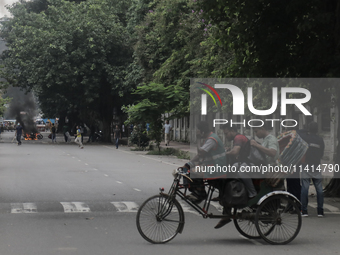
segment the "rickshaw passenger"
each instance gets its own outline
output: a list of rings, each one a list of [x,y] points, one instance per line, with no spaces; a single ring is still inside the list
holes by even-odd
[[[245,135],[239,134],[236,127],[231,125],[226,124],[221,126],[226,137],[229,141],[233,141],[233,147],[231,150],[227,149],[226,156],[232,159],[234,166],[238,166],[243,164],[246,160],[246,152],[245,148],[246,144],[249,140]],[[230,217],[223,217],[218,223],[215,227],[215,229],[221,228],[228,223],[231,222]],[[251,180],[251,182],[248,187],[246,186],[248,193],[249,198],[256,196],[256,190]],[[228,178],[242,178],[239,174],[228,173]],[[231,208],[227,207],[223,207],[223,214],[231,214]]]
[[[277,138],[270,133],[265,126],[259,127],[255,127],[254,130],[255,135],[260,139],[264,139],[263,140],[262,144],[257,143],[255,140],[251,140],[250,143],[251,145],[256,147],[266,155],[266,159],[267,165],[276,166],[277,164],[277,160],[279,157],[280,152],[279,148],[279,144]],[[256,203],[260,198],[268,192],[267,190],[260,190],[260,192],[257,196],[252,199],[248,201],[248,205],[252,205]],[[261,177],[266,178],[266,176]],[[268,179],[270,177],[268,176],[267,176]]]
[[[240,169],[240,165],[241,166],[249,165],[245,162],[249,161],[247,159],[248,155],[247,154],[246,145],[249,140],[245,135],[239,134],[236,127],[227,124],[222,126],[222,128],[226,137],[229,141],[233,141],[233,148],[225,153],[227,156],[231,156],[234,158],[234,162],[236,162],[232,165]],[[228,177],[239,178],[243,181],[245,185],[248,192],[248,197],[251,198],[255,197],[257,193],[255,188],[250,178],[244,178],[246,177],[243,172],[242,174],[237,172],[234,177],[229,175]]]
[[[270,165],[275,166],[277,160],[279,156],[279,146],[277,138],[275,136],[271,135],[269,131],[263,126],[261,127],[256,127],[253,129],[255,134],[259,139],[263,139],[263,140],[262,144],[257,143],[255,140],[251,140],[250,143],[251,145],[256,147],[266,155],[266,161],[268,165]]]

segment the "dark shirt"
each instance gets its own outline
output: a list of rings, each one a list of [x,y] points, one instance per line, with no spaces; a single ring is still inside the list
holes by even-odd
[[[18,126],[16,127],[17,135],[19,136],[23,135],[22,134],[23,127],[22,126]]]
[[[63,133],[66,134],[64,133],[68,132],[68,127],[69,126],[65,125],[63,127]]]
[[[116,140],[118,138],[120,138],[120,132],[121,132],[119,128],[114,130]]]
[[[321,162],[321,158],[323,157],[325,145],[322,137],[318,135],[309,133],[304,135],[302,138],[307,142],[309,146],[307,151],[306,154],[305,163],[311,166],[317,167]]]
[[[56,129],[53,125],[52,130],[52,134],[55,134],[56,133]]]

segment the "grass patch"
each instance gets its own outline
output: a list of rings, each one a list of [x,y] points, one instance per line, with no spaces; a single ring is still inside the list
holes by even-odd
[[[190,156],[189,152],[185,152],[178,150],[176,150],[172,148],[167,148],[163,150],[153,150],[148,152],[147,155],[170,155],[175,156],[181,159],[190,159]]]

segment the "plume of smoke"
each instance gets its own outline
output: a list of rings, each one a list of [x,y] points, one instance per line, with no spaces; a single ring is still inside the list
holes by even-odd
[[[16,119],[17,123],[20,123],[23,127],[25,133],[37,132],[37,130],[34,122],[34,118],[37,113],[37,105],[32,92],[27,93],[23,91],[19,88],[13,87],[7,88],[7,96],[12,98],[9,106],[5,113],[6,119]]]

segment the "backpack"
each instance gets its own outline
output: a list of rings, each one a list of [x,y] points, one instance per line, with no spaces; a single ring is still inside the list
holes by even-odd
[[[222,199],[222,202],[223,206],[227,207],[231,207],[242,208],[246,206],[248,201],[248,193],[243,182],[237,179],[233,179],[231,180],[226,182]]]

